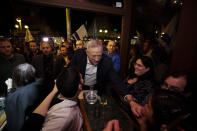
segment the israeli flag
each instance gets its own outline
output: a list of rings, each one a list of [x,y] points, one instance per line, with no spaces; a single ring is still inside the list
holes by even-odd
[[[71,35],[73,36],[75,40],[80,40],[87,41],[88,37],[87,29],[87,25],[86,24],[82,24],[84,25],[81,25],[79,29],[73,34]]]

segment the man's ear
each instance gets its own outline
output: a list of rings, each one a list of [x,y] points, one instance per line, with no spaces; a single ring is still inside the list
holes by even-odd
[[[78,86],[78,90],[81,91],[82,89],[82,84],[79,84]]]

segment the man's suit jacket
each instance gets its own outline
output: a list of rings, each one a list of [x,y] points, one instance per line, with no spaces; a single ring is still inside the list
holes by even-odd
[[[121,82],[120,78],[114,69],[113,66],[112,62],[110,58],[104,54],[102,54],[102,58],[99,63],[97,67],[97,84],[95,86],[98,91],[98,94],[102,94],[105,90],[105,87],[108,81],[110,81],[112,82],[120,88],[124,88],[124,84]],[[87,63],[87,57],[86,50],[84,49],[80,49],[75,52],[75,53],[70,64],[70,66],[74,66],[79,68],[80,72],[82,74],[83,80],[85,76],[85,72]]]
[[[45,86],[46,87],[42,88],[42,96],[41,94],[42,99],[46,97],[50,92],[53,88],[54,84],[54,78],[55,80],[64,67],[65,63],[64,59],[60,56],[53,55],[52,61],[51,65],[52,63],[52,70],[49,70],[51,71],[46,72],[49,74],[44,74],[46,73],[45,71],[44,64],[44,57],[42,53],[41,55],[40,55],[33,57],[32,64],[35,67],[36,71],[36,76],[40,78],[41,78],[45,79],[43,81],[45,82],[43,82]]]
[[[1,65],[0,70],[0,81],[4,82],[6,80],[11,77],[12,73],[14,68],[19,65],[25,63],[25,59],[23,55],[16,53],[15,52],[13,58],[9,59],[11,60],[8,60],[1,55],[0,56],[0,67]]]
[[[43,62],[44,57],[42,53],[41,55],[40,55],[33,57],[32,64],[35,68],[36,70],[36,76],[39,77],[44,77],[44,60]],[[52,73],[53,77],[52,75],[53,78],[57,77],[59,73],[60,73],[63,68],[65,64],[65,63],[64,59],[60,56],[53,55],[53,68]]]

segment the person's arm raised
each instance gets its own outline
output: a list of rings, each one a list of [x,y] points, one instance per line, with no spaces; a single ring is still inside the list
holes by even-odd
[[[53,89],[49,94],[36,109],[31,113],[29,117],[25,122],[21,130],[22,131],[40,131],[40,130],[42,127],[42,125],[44,121],[46,115],[48,111],[48,109],[53,98],[58,91],[56,85],[56,83]]]
[[[55,80],[55,84],[53,89],[49,94],[42,102],[33,112],[34,113],[40,114],[41,115],[45,117],[51,102],[53,98],[56,94],[58,91],[57,87],[56,86],[56,82]]]

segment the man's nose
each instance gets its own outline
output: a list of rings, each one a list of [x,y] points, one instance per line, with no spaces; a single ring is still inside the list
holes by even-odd
[[[98,62],[100,60],[98,58],[94,58],[96,59],[94,60]]]
[[[100,59],[99,57],[96,57],[95,60],[96,61],[98,62]]]

